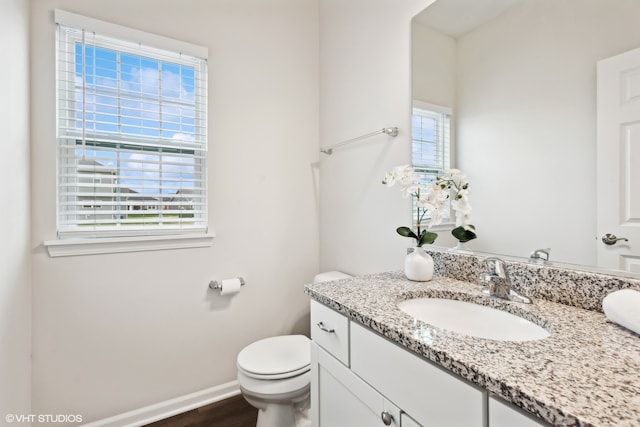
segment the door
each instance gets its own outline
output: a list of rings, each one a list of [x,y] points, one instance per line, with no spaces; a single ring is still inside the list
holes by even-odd
[[[312,342],[312,369],[316,372],[312,373],[312,427],[383,427],[387,426],[400,427],[400,410],[370,386],[316,344]]]
[[[597,68],[597,235],[597,246],[598,266],[603,267],[640,273],[640,48],[616,56],[599,61]],[[610,245],[603,243],[602,238],[606,233],[623,240],[610,239]]]
[[[495,397],[491,396],[489,399],[488,412],[489,410],[489,427],[534,427],[551,426],[543,421],[536,418],[513,406],[502,401]]]

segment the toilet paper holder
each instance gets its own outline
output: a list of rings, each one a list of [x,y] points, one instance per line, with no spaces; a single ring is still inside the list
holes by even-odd
[[[209,284],[209,288],[215,290],[222,290],[222,285],[221,281],[217,280],[212,280]],[[245,285],[245,281],[242,277],[238,277],[236,278],[240,281],[240,285],[243,286]]]

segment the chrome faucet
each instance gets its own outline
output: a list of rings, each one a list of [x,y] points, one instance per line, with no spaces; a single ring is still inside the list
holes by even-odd
[[[496,257],[489,257],[485,259],[489,271],[480,275],[480,281],[487,285],[482,290],[483,293],[490,296],[511,301],[529,304],[531,303],[531,299],[525,296],[522,296],[512,289],[512,285],[507,271],[505,262],[501,259]]]
[[[550,248],[545,248],[547,249],[537,249],[532,252],[529,259],[532,262],[537,262],[542,259],[542,263],[549,261],[550,252]]]

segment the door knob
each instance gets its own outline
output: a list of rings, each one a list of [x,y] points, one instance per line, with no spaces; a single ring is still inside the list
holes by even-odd
[[[628,241],[628,239],[624,237],[619,238],[613,234],[608,233],[602,236],[602,242],[607,245],[611,245],[615,244],[618,240]]]

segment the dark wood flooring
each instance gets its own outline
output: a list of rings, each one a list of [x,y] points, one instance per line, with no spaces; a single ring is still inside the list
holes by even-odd
[[[162,420],[147,425],[146,427],[255,427],[257,419],[258,410],[247,403],[241,394],[206,406],[202,407]]]

